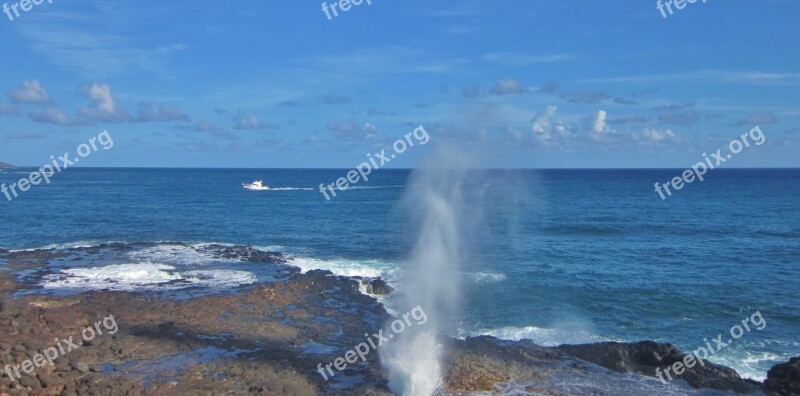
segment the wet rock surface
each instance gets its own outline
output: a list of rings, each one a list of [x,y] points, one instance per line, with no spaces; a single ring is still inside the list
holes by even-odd
[[[331,361],[360,341],[360,333],[380,326],[388,317],[380,304],[352,289],[350,281],[316,272],[298,276],[290,282],[259,286],[242,294],[204,297],[182,301],[155,299],[135,293],[93,292],[71,297],[55,299],[41,296],[29,296],[13,300],[7,297],[14,290],[3,289],[4,303],[0,318],[0,358],[3,364],[19,364],[58,342],[53,338],[79,340],[84,329],[110,315],[117,321],[118,332],[99,335],[86,344],[57,357],[52,368],[47,364],[13,382],[5,375],[0,378],[0,388],[21,393],[46,389],[57,394],[108,394],[112,388],[115,394],[139,394],[142,389],[149,394],[181,394],[186,392],[291,394],[296,395],[327,393],[336,389],[337,379],[326,382],[316,371],[317,364]],[[343,394],[385,394],[385,384],[378,369],[377,356],[371,356],[370,364],[352,369],[364,379]],[[325,345],[327,354],[314,353],[310,345]]]
[[[800,357],[793,357],[789,362],[777,365],[769,370],[765,384],[768,391],[775,392],[782,395],[791,395],[800,396]]]
[[[244,261],[274,264],[285,264],[289,261],[282,253],[274,252],[267,252],[259,250],[249,246],[229,246],[216,244],[212,244],[201,247],[198,250],[206,252],[221,258],[232,259],[238,259]]]
[[[365,292],[372,295],[383,296],[387,296],[395,290],[384,280],[379,278],[369,278],[355,277],[354,279],[358,280],[363,286]]]
[[[375,299],[359,292],[363,281],[333,276],[330,272],[317,270],[302,274],[291,268],[286,279],[241,288],[238,292],[177,300],[147,293],[98,291],[62,296],[27,294],[12,298],[22,286],[16,274],[46,266],[50,260],[75,256],[76,250],[58,251],[39,250],[0,253],[0,307],[0,365],[18,365],[66,339],[80,341],[86,328],[95,328],[99,334],[89,342],[58,354],[51,365],[46,362],[13,380],[4,372],[0,377],[0,394],[162,394],[389,395],[387,373],[382,370],[376,350],[326,381],[317,369],[336,360],[384,326],[392,318]],[[471,394],[485,392],[497,394],[585,395],[651,395],[761,393],[762,385],[741,380],[731,369],[713,365],[665,385],[654,377],[654,367],[678,361],[683,356],[669,345],[653,343],[624,344],[612,343],[545,348],[528,341],[511,342],[489,337],[444,340],[446,353],[441,394]],[[213,256],[284,268],[292,261],[279,253],[263,252],[250,247],[207,245],[197,249]],[[771,371],[769,391],[797,394],[797,361]],[[140,249],[149,244],[107,244],[96,247],[78,249],[78,266],[82,256]],[[372,294],[391,294],[391,288],[382,281],[368,280]],[[105,328],[104,319],[113,316],[117,331]]]
[[[670,344],[662,344],[649,341],[635,343],[628,343],[608,342],[586,345],[563,345],[558,348],[571,355],[615,371],[626,373],[633,372],[648,376],[656,377],[657,368],[662,372],[679,362],[683,365],[687,355],[681,352]],[[661,378],[665,380],[672,378],[683,379],[696,388],[706,388],[743,393],[755,392],[761,390],[761,384],[756,382],[744,380],[733,369],[706,361],[700,363],[695,359],[690,359],[691,368],[681,369],[682,374],[677,375],[672,372],[669,376],[661,373]]]

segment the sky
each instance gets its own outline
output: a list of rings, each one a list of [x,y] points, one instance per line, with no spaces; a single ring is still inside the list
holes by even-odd
[[[482,166],[494,168],[687,168],[758,125],[766,138],[765,144],[749,146],[724,165],[730,167],[800,167],[800,53],[798,49],[800,0],[702,0],[662,14],[654,0],[461,0],[370,0],[328,19],[319,1],[151,1],[119,2],[46,0],[19,15],[0,14],[0,162],[37,167],[107,130],[114,140],[113,149],[80,162],[87,167],[353,168],[421,125],[430,135],[430,144],[409,149],[388,166],[413,167],[436,146],[461,145],[480,158]]]

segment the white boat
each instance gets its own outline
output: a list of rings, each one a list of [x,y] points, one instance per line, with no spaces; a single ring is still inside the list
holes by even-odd
[[[248,190],[254,190],[258,191],[269,190],[269,186],[264,186],[262,180],[257,180],[250,183],[242,183],[243,188],[247,189]]]

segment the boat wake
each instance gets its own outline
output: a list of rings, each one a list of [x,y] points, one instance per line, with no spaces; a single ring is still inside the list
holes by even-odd
[[[299,187],[279,187],[275,188],[269,188],[269,190],[274,191],[311,191],[315,190],[313,188]]]

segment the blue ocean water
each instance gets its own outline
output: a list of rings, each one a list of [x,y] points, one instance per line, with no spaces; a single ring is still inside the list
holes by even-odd
[[[758,310],[768,325],[762,330],[754,329],[709,359],[735,368],[744,376],[762,380],[770,366],[800,354],[800,300],[797,283],[800,278],[800,170],[753,170],[717,169],[703,182],[694,182],[662,201],[652,186],[681,174],[679,170],[529,170],[484,172],[470,188],[481,191],[480,204],[468,209],[466,222],[479,224],[465,245],[462,272],[453,277],[461,280],[465,298],[463,318],[456,335],[489,334],[509,339],[530,338],[542,344],[652,340],[672,343],[687,351],[697,349],[720,334],[729,339],[728,330]],[[409,182],[410,170],[379,170],[369,180],[327,202],[316,186],[346,175],[346,170],[180,169],[95,169],[73,168],[53,177],[52,184],[36,186],[10,202],[0,195],[0,247],[11,249],[69,246],[91,246],[112,241],[246,244],[291,254],[303,269],[324,268],[340,275],[391,276],[408,256],[416,233],[400,203]],[[172,250],[148,256],[146,265],[153,269],[183,253]],[[276,191],[246,191],[240,183],[262,178],[267,185],[287,189]],[[0,183],[14,183],[31,169],[0,170]],[[180,259],[191,264],[191,255]]]

